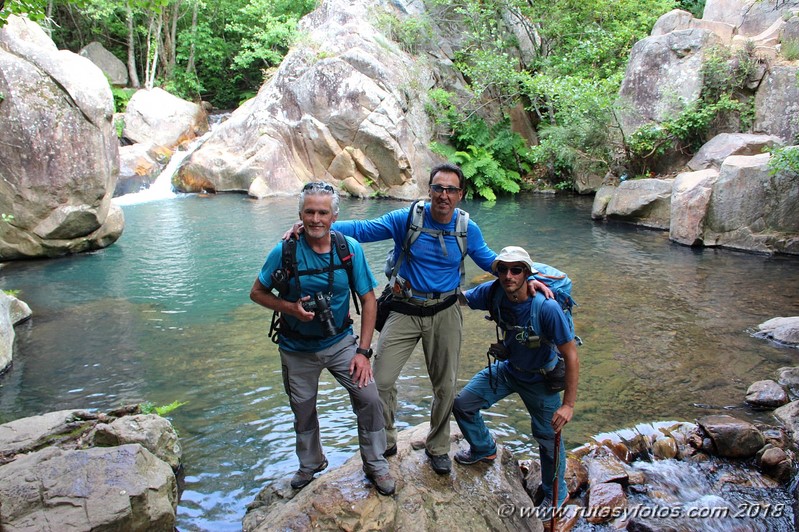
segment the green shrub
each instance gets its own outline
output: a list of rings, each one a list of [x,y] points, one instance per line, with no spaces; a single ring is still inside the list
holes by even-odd
[[[788,40],[781,43],[781,53],[786,60],[793,61],[799,59],[799,41],[795,40]]]
[[[434,35],[433,26],[430,20],[427,16],[409,16],[401,19],[393,13],[383,12],[377,13],[376,22],[377,27],[388,37],[399,44],[401,49],[410,54],[414,55],[427,48],[432,44]]]
[[[137,89],[129,88],[111,87],[112,93],[114,99],[115,113],[124,113],[130,100]]]
[[[176,400],[171,403],[167,405],[160,406],[156,406],[151,402],[145,402],[140,405],[140,409],[143,414],[150,414],[154,413],[162,417],[164,417],[168,414],[180,407],[188,403],[186,402],[180,402]]]
[[[772,176],[778,173],[787,173],[799,175],[799,147],[795,146],[789,146],[775,149],[771,151],[771,157],[768,164],[769,171]]]

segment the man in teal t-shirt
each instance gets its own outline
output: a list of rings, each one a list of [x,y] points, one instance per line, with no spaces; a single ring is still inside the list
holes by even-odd
[[[318,384],[322,369],[326,369],[348,390],[358,421],[359,445],[365,473],[382,495],[394,494],[395,486],[385,457],[386,441],[382,409],[370,362],[372,351],[370,346],[374,328],[376,305],[374,290],[377,283],[369,268],[360,244],[351,238],[346,238],[352,265],[354,287],[363,309],[360,337],[354,336],[349,315],[350,286],[348,274],[336,249],[330,228],[338,214],[339,196],[331,185],[320,181],[306,184],[300,196],[299,213],[305,229],[297,241],[295,250],[296,272],[286,272],[283,263],[283,242],[278,243],[270,252],[251,290],[250,296],[253,301],[281,314],[277,335],[282,367],[284,385],[294,417],[296,440],[296,452],[301,466],[290,482],[293,488],[300,489],[310,483],[315,475],[329,465],[322,449],[316,405]]]

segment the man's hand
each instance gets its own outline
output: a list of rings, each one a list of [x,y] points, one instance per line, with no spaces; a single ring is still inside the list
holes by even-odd
[[[305,296],[295,302],[294,303],[294,307],[292,310],[291,314],[295,317],[301,321],[306,322],[312,321],[315,316],[314,312],[305,310],[305,309],[301,304],[310,300],[311,296]]]
[[[562,405],[555,413],[552,419],[551,424],[555,432],[561,431],[566,424],[572,419],[573,415],[573,407],[566,405]]]
[[[541,291],[547,299],[554,299],[554,294],[548,286],[542,282],[535,279],[529,279],[528,282],[528,295],[534,298],[536,291]]]
[[[368,358],[361,354],[356,354],[350,363],[349,372],[353,382],[357,383],[359,388],[362,388],[368,385],[373,379],[372,369]]]
[[[294,223],[291,229],[287,230],[283,235],[282,240],[289,240],[291,237],[298,238],[300,234],[304,231],[303,223],[300,221]]]

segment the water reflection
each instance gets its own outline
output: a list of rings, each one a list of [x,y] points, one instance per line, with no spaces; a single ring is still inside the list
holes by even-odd
[[[292,473],[296,467],[291,414],[283,391],[277,349],[266,337],[271,313],[249,302],[248,291],[269,249],[297,216],[297,197],[254,201],[234,194],[206,198],[191,196],[124,207],[127,227],[120,241],[104,251],[56,260],[7,263],[0,271],[0,288],[17,290],[34,311],[33,319],[18,328],[13,369],[0,377],[0,422],[63,408],[108,409],[128,402],[188,402],[170,415],[183,443],[187,474],[185,491],[179,509],[180,530],[240,530],[245,507],[264,484]],[[746,330],[774,316],[799,315],[799,262],[795,258],[758,256],[717,250],[698,251],[670,244],[665,233],[591,222],[590,199],[535,197],[494,203],[463,203],[494,250],[513,243],[528,248],[534,259],[566,270],[574,281],[575,325],[586,343],[580,350],[582,376],[575,418],[563,435],[568,446],[576,446],[598,433],[657,419],[689,419],[731,408],[740,418],[772,420],[742,407],[745,390],[752,381],[772,377],[779,366],[794,365],[795,352],[750,337]],[[356,425],[346,393],[326,372],[320,387],[320,417],[324,447],[333,467],[357,451]],[[422,353],[415,351],[399,379],[399,427],[427,421],[431,398]],[[485,415],[494,433],[522,457],[532,455],[529,420],[519,400],[508,397]],[[495,331],[480,311],[464,311],[464,346],[459,380],[462,385],[485,365],[485,351]],[[343,200],[341,217],[368,218],[404,204],[397,201]],[[387,242],[364,246],[373,271],[380,281]],[[467,279],[481,272],[467,260]]]

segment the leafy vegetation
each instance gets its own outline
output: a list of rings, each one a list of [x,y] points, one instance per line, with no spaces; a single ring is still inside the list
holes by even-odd
[[[769,171],[772,176],[778,173],[787,173],[795,175],[799,175],[799,146],[790,146],[774,149],[771,153],[771,157],[768,164]]]
[[[167,405],[160,406],[156,406],[151,402],[147,402],[140,404],[140,409],[143,414],[150,414],[154,413],[162,417],[164,417],[170,413],[178,408],[188,403],[186,402],[180,402],[176,400],[171,403]]]
[[[444,136],[456,149],[448,156],[455,162],[478,162],[473,178],[474,192],[483,197],[490,197],[489,189],[495,192],[512,189],[512,185],[544,178],[560,189],[571,188],[574,174],[589,172],[605,173],[612,160],[613,152],[610,139],[613,106],[632,45],[648,34],[657,18],[678,4],[670,0],[630,0],[598,1],[556,0],[544,3],[521,0],[503,0],[488,3],[477,0],[433,0],[434,17],[440,26],[465,27],[465,31],[458,29],[462,45],[457,52],[456,63],[476,97],[473,101],[451,102],[450,106],[433,105],[440,123],[448,124]],[[497,119],[482,112],[487,108],[509,109],[520,104],[530,113],[540,144],[527,148],[512,141],[514,157],[497,158],[493,151],[474,138],[475,124],[486,123],[482,130],[511,139],[510,123],[504,115]],[[511,54],[524,36],[529,36],[524,54]],[[515,25],[516,33],[507,31],[507,20]],[[429,97],[435,103],[436,93]]]

